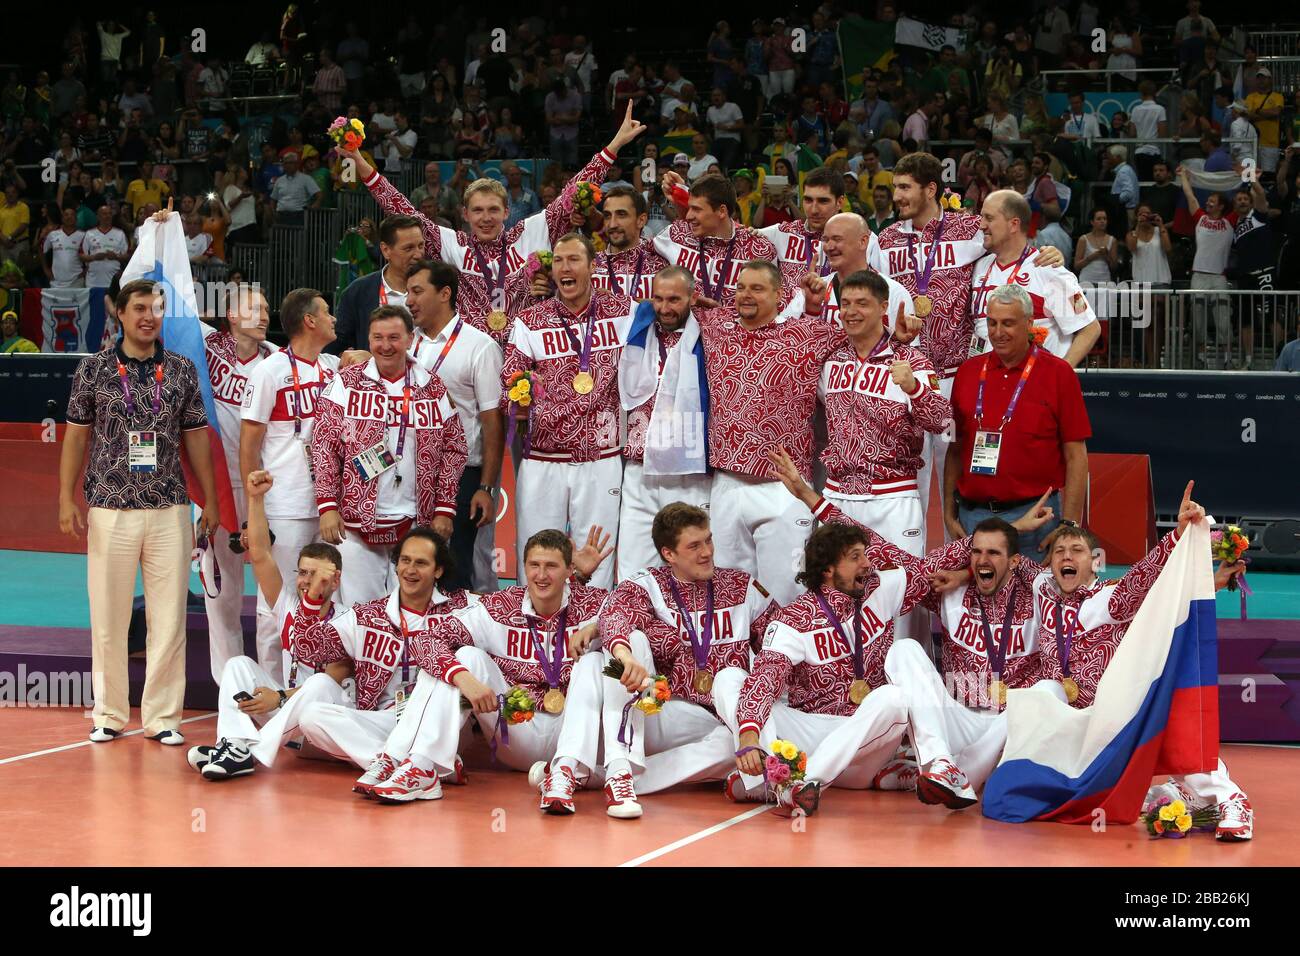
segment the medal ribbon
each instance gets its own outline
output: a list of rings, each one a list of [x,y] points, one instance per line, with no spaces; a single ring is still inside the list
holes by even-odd
[[[863,679],[864,671],[861,626],[861,607],[855,604],[854,615],[854,640],[851,645],[853,651],[852,660],[855,679]],[[839,638],[846,644],[850,643],[843,629],[841,621],[819,590],[813,592],[822,611],[828,619]]]
[[[1067,678],[1071,676],[1069,666],[1069,658],[1074,635],[1075,618],[1070,618],[1067,625],[1064,613],[1065,608],[1062,602],[1056,601],[1057,623],[1057,641],[1058,655],[1062,668],[1063,676]]]
[[[607,251],[605,255],[606,268],[609,275],[612,291],[619,296],[623,294],[622,285],[614,269],[610,255]],[[635,273],[628,294],[634,297],[639,286],[639,280],[642,273],[644,258],[644,249],[640,248],[637,254]]]
[[[976,598],[981,611],[981,624],[986,647],[986,654],[990,664],[992,673],[998,675],[1000,680],[1006,655],[1015,608],[1015,599],[1017,595],[1018,582],[1014,582],[1008,598],[1007,609],[1002,629],[1002,640],[1000,644],[995,644],[990,626],[988,611],[980,594],[976,593]]]
[[[216,556],[215,550],[211,551],[213,559],[212,561],[214,592],[209,591],[206,575],[204,569],[204,560],[210,550],[210,538],[208,534],[196,532],[196,541],[192,556],[192,562],[197,562],[200,580],[205,596],[210,599],[215,599],[220,596],[222,587],[221,572]]]
[[[941,209],[933,240],[929,251],[927,255],[923,273],[916,276],[916,266],[912,265],[918,293],[923,295],[927,293],[938,247],[945,224],[945,218],[944,213]],[[909,259],[913,258],[912,254],[918,234],[914,232],[909,235]]]
[[[1001,432],[1007,425],[1011,419],[1026,382],[1036,362],[1038,347],[1033,345],[1025,365],[997,431]],[[975,418],[978,429],[983,429],[983,403],[986,377],[989,365],[995,356],[990,352],[981,367],[975,410]]]
[[[122,389],[127,410],[128,418],[134,418],[136,406],[129,384],[129,376],[127,368],[122,362],[118,360],[117,365],[119,380]],[[164,369],[162,361],[156,358],[154,373],[154,392],[152,400],[152,409],[155,416],[160,413],[161,403],[161,390],[164,377]]]
[[[727,244],[724,257],[716,286],[710,286],[707,264],[708,260],[702,240],[700,242],[700,279],[701,289],[707,297],[721,302],[721,297],[726,285],[726,278],[729,272],[733,259],[735,243],[738,237],[738,231],[733,225],[733,235]]]
[[[565,651],[565,643],[567,636],[567,607],[560,612],[558,621],[559,627],[553,643],[551,658],[548,660],[542,645],[539,632],[534,622],[535,618],[531,615],[526,617],[530,633],[534,656],[541,667],[547,683],[551,689],[559,690]]]
[[[294,399],[294,432],[295,438],[300,438],[302,425],[300,413],[301,399],[301,387],[296,366],[297,362],[290,346],[286,345],[286,352],[290,368],[293,383]]]
[[[484,279],[487,293],[489,312],[495,308],[496,289],[504,289],[505,283],[506,251],[503,243],[498,266],[497,275],[494,277],[487,259],[484,255],[477,240],[470,240],[479,267]],[[504,310],[504,299],[501,304]]]
[[[690,612],[686,607],[679,589],[671,574],[669,574],[668,581],[671,593],[682,615],[684,626],[691,644],[696,665],[698,670],[703,670],[707,667],[712,639],[714,607],[714,580],[708,580],[706,592],[705,612],[702,638],[696,629]]]
[[[586,327],[581,344],[576,334],[570,326],[568,318],[562,313],[568,310],[562,305],[559,317],[570,343],[579,357],[579,371],[585,373],[589,372],[591,351],[593,340],[595,315],[593,309],[595,302],[593,297],[584,311],[583,315],[576,317],[579,323],[586,317]]]

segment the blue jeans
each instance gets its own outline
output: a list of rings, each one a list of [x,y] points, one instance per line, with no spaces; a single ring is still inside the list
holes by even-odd
[[[1046,506],[1052,508],[1054,515],[1053,519],[1033,533],[1020,533],[1020,553],[1036,561],[1041,561],[1045,556],[1040,553],[1039,549],[1043,541],[1060,523],[1060,492],[1055,492],[1047,499]],[[989,517],[998,517],[1010,523],[1026,514],[1035,502],[1031,502],[1013,509],[996,513],[986,508],[977,508],[971,509],[958,502],[958,519],[963,528],[969,534],[978,523]]]

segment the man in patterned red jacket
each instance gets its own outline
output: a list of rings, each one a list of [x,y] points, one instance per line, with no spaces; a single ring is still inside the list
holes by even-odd
[[[627,295],[638,302],[651,298],[653,280],[658,273],[670,264],[654,250],[653,239],[642,239],[641,235],[648,218],[648,207],[643,194],[625,186],[617,186],[605,193],[602,202],[604,250],[598,255],[592,279],[594,287],[621,295]]]
[[[619,361],[633,317],[632,299],[593,289],[591,279],[594,251],[588,239],[574,232],[555,242],[552,272],[557,288],[555,296],[521,312],[513,328],[503,364],[502,410],[526,430],[516,485],[516,538],[520,545],[519,561],[523,561],[522,544],[539,530],[569,527],[580,541],[594,525],[618,531],[622,467],[620,437]],[[525,409],[510,400],[511,379],[517,372],[531,375],[530,403]],[[606,588],[613,584],[613,568],[604,565],[596,574],[595,585]]]
[[[542,791],[541,810],[554,814],[575,813],[574,794],[598,769],[603,654],[589,652],[596,616],[608,592],[581,584],[610,553],[596,528],[579,552],[562,532],[548,528],[526,541],[522,566],[526,584],[495,592],[413,637],[411,651],[419,672],[408,707],[353,790],[386,802],[439,799],[443,795],[436,774],[454,769],[459,736],[472,710],[498,759],[514,770],[528,770],[530,785]],[[531,720],[502,726],[506,695],[521,687],[533,701]]]
[[[462,214],[470,229],[460,232],[438,225],[417,211],[406,197],[356,153],[341,151],[341,155],[355,163],[357,177],[368,187],[386,215],[413,215],[421,221],[424,232],[426,257],[445,261],[460,269],[462,276],[458,294],[458,313],[474,326],[492,335],[503,347],[509,336],[510,323],[519,310],[531,304],[530,282],[524,267],[531,253],[548,250],[569,230],[578,183],[602,184],[620,149],[638,137],[645,127],[632,117],[631,102],[615,137],[567,184],[555,201],[541,211],[505,229],[510,200],[504,186],[495,179],[479,178],[464,190]]]
[[[727,668],[747,668],[770,618],[778,609],[765,588],[745,571],[716,567],[708,512],[683,502],[675,502],[665,507],[655,516],[650,534],[664,564],[637,571],[620,583],[603,606],[600,623],[603,647],[623,668],[621,679],[606,678],[603,715],[607,786],[617,799],[606,810],[612,817],[631,818],[642,815],[636,792],[655,792],[682,783],[722,778],[730,767],[734,745],[732,735],[715,715],[712,690],[715,676]],[[668,677],[672,697],[651,720],[630,704],[645,678],[657,674]]]
[[[337,545],[350,570],[346,582],[339,584],[340,603],[345,606],[375,599],[391,590],[390,549],[414,525],[427,525],[450,541],[460,478],[467,458],[463,427],[441,381],[408,356],[414,325],[405,307],[388,305],[373,310],[369,323],[369,361],[343,369],[324,391],[312,440],[316,500],[321,513],[321,534],[326,542]]]

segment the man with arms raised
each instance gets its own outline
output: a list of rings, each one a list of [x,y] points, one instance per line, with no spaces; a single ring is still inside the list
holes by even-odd
[[[593,249],[588,239],[573,232],[555,242],[552,272],[557,288],[555,296],[521,312],[513,328],[502,371],[501,408],[527,430],[516,486],[516,537],[521,544],[541,529],[569,527],[580,540],[594,524],[618,530],[622,473],[619,438],[619,360],[633,316],[630,298],[592,289]],[[509,399],[510,377],[519,371],[532,374],[531,404],[522,409]],[[597,571],[596,586],[608,587],[614,578],[611,567]]]
[[[455,749],[471,710],[462,708],[462,698],[469,702],[498,759],[512,769],[529,771],[529,784],[542,790],[541,810],[558,814],[576,812],[572,797],[598,765],[603,656],[588,647],[605,591],[569,581],[572,576],[589,577],[609,552],[597,546],[601,529],[594,529],[582,551],[575,554],[572,542],[561,532],[548,528],[525,542],[522,564],[526,585],[503,589],[446,618],[434,621],[411,641],[411,659],[419,669],[412,698],[353,790],[389,803],[439,799],[442,795],[436,773],[451,771],[458,760]],[[516,687],[524,688],[534,702],[535,717],[528,722],[500,728],[503,697]]]
[[[379,247],[385,263],[382,269],[354,280],[340,295],[337,304],[337,337],[330,347],[331,352],[338,354],[350,349],[365,349],[367,345],[367,319],[376,308],[383,305],[406,305],[407,277],[411,264],[424,253],[424,236],[420,220],[411,215],[388,215],[379,224]]]
[[[466,457],[464,431],[441,381],[408,356],[414,325],[404,306],[389,305],[376,308],[369,317],[370,360],[343,369],[322,394],[312,441],[316,501],[320,512],[321,538],[338,547],[349,567],[348,580],[339,587],[340,601],[345,607],[376,599],[392,590],[390,548],[414,526],[429,526],[445,540],[451,540],[458,488]]]
[[[651,541],[651,528],[657,514],[672,501],[708,508],[710,481],[707,458],[707,377],[699,324],[690,311],[694,281],[690,273],[679,266],[667,266],[654,277],[652,304],[638,307],[619,365],[619,393],[627,421],[617,554],[619,580],[660,563],[658,550]]]
[[[987,296],[995,288],[1014,283],[1027,291],[1033,304],[1033,323],[1047,333],[1042,348],[1076,368],[1100,336],[1100,324],[1075,275],[1063,266],[1042,267],[1028,260],[1036,254],[1025,232],[1030,212],[1029,203],[1015,190],[997,190],[987,197],[980,211],[980,229],[988,254],[977,261],[972,272],[971,312],[975,324],[968,355],[974,356],[991,350],[987,321]]]
[[[320,539],[320,515],[314,504],[314,479],[311,452],[312,433],[321,392],[338,371],[338,357],[321,353],[335,338],[335,320],[319,291],[304,288],[291,291],[282,302],[279,321],[289,339],[287,347],[263,360],[249,377],[244,395],[239,449],[242,486],[246,486],[249,473],[264,469],[278,476],[265,501],[274,557],[283,579],[293,578],[301,547]],[[279,660],[279,638],[269,604],[258,594],[258,643],[260,664],[281,683],[285,680]]]
[[[550,249],[569,228],[577,186],[581,182],[601,183],[621,148],[636,138],[645,127],[633,118],[630,102],[622,124],[608,146],[594,157],[565,187],[555,201],[541,211],[505,229],[510,203],[504,186],[495,179],[478,179],[466,187],[461,214],[470,228],[463,233],[442,227],[418,213],[407,199],[357,153],[342,153],[355,164],[357,177],[368,187],[386,214],[416,215],[423,228],[426,257],[446,261],[458,268],[462,275],[460,314],[476,328],[488,332],[502,345],[508,339],[510,319],[529,301],[529,282],[524,268],[530,253]]]
[[[729,668],[748,670],[751,657],[776,607],[766,589],[745,571],[715,567],[713,542],[707,512],[682,502],[673,502],[655,516],[650,534],[663,565],[633,573],[614,590],[602,609],[600,623],[603,647],[624,666],[621,679],[606,678],[604,697],[604,737],[609,815],[622,818],[640,817],[641,809],[636,796],[686,782],[723,778],[731,766],[734,738],[716,717],[712,690],[715,676]],[[640,710],[625,706],[646,677],[656,674],[668,676],[672,697],[661,712],[648,722]]]

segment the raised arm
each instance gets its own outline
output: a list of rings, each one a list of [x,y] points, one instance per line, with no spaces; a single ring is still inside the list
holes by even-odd
[[[1188,206],[1189,213],[1194,217],[1200,209],[1199,202],[1191,186],[1186,168],[1180,166],[1178,172],[1180,181]]]
[[[412,205],[409,200],[363,158],[359,151],[347,151],[340,147],[338,151],[340,156],[353,162],[358,180],[364,184],[386,215],[412,215],[420,221],[425,241],[425,253],[427,257],[438,260],[442,257],[444,227],[440,227]],[[452,230],[444,230],[453,236]]]

